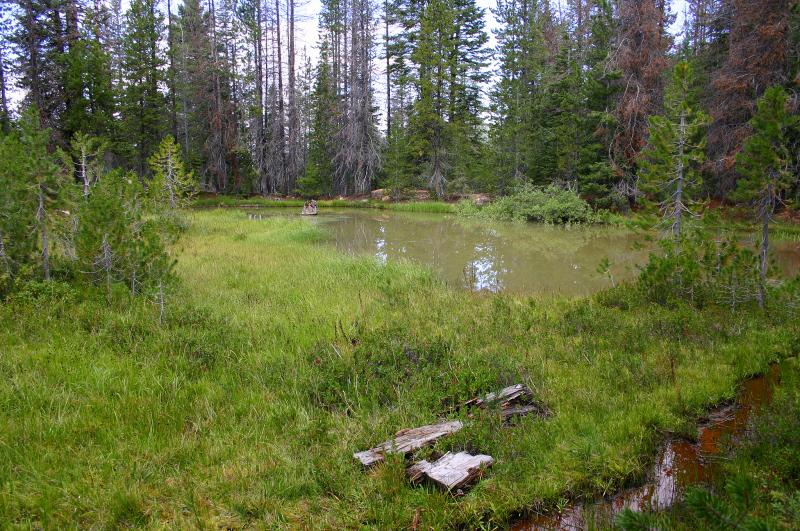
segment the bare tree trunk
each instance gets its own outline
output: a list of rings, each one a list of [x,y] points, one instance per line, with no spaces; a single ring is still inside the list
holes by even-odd
[[[388,0],[384,0],[384,8],[385,30],[384,40],[386,60],[386,117],[387,123],[386,136],[387,140],[391,134],[391,122],[392,118],[391,113],[391,77],[390,73],[391,69],[390,65],[389,42],[389,7]]]
[[[169,66],[168,80],[169,86],[170,123],[170,129],[174,138],[178,139],[177,108],[175,84],[176,80],[175,75],[174,46],[171,6],[171,0],[167,0],[167,18]]]
[[[5,271],[10,275],[12,271],[11,268],[10,258],[7,253],[5,247],[4,236],[1,230],[0,232],[0,260],[2,261]]]
[[[276,33],[277,67],[277,79],[278,91],[277,95],[278,111],[278,116],[274,118],[278,121],[277,131],[278,135],[277,141],[277,152],[278,158],[277,162],[280,173],[279,180],[283,194],[288,194],[288,184],[286,181],[286,173],[284,152],[285,148],[284,114],[284,98],[282,60],[281,28],[280,19],[280,7],[279,0],[275,0]]]
[[[163,321],[165,312],[165,301],[164,296],[163,283],[159,282],[158,302],[159,310],[159,325],[163,325]]]
[[[0,43],[0,131],[7,134],[9,130],[9,117],[6,89],[5,68],[5,62],[3,45]]]
[[[25,42],[27,66],[27,74],[30,80],[29,87],[29,98],[37,107],[41,116],[43,116],[44,109],[43,104],[41,76],[39,61],[39,50],[37,38],[38,31],[34,6],[32,0],[25,0],[24,6],[25,14],[24,19],[26,42]]]
[[[46,281],[50,281],[50,272],[49,249],[48,236],[46,224],[45,196],[44,189],[44,185],[39,184],[38,191],[38,200],[37,219],[39,226],[41,236],[41,240],[44,277]]]
[[[218,191],[225,191],[227,187],[227,169],[225,159],[225,129],[227,125],[222,103],[220,78],[219,55],[218,49],[216,12],[214,0],[208,0],[210,19],[210,25],[212,41],[213,71],[214,111],[214,122],[212,126],[212,145],[209,151],[210,163],[216,175],[216,187]]]
[[[186,95],[186,90],[181,90],[182,121],[183,131],[183,150],[184,160],[188,160],[189,156],[189,127],[188,118],[189,112],[188,107],[188,103]],[[183,25],[181,21],[180,25],[181,37],[182,65],[182,70],[187,69],[186,43]]]
[[[79,174],[83,184],[83,193],[84,199],[88,200],[90,188],[90,176],[88,170],[88,155],[86,151],[86,146],[81,142],[79,158]]]
[[[297,104],[295,69],[295,0],[287,0],[288,55],[288,150],[287,173],[287,192],[291,192],[294,188],[299,173],[302,155],[299,136],[300,128]]]
[[[676,189],[674,197],[673,224],[673,234],[675,241],[679,241],[682,227],[682,214],[685,208],[682,200],[684,181],[684,156],[686,136],[686,121],[685,110],[681,111],[678,145],[678,158],[676,172]]]
[[[762,235],[760,249],[759,287],[758,302],[761,308],[766,307],[766,289],[768,264],[769,242],[769,225],[774,214],[776,197],[776,193],[774,184],[775,180],[774,174],[772,174],[761,206],[762,228]]]
[[[177,206],[175,184],[175,170],[172,150],[167,154],[167,164],[166,179],[168,190],[170,208],[174,210]]]
[[[264,165],[264,139],[265,124],[264,117],[265,113],[264,106],[264,64],[263,35],[262,26],[263,22],[262,13],[262,0],[256,0],[255,7],[255,24],[254,47],[253,51],[255,64],[256,102],[255,144],[254,148],[256,168],[258,173],[259,187],[262,195],[267,195],[268,191],[266,180],[266,173]]]

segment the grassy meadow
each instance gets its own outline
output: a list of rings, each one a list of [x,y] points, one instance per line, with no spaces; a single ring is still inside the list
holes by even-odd
[[[302,219],[272,217],[255,222],[233,208],[189,212],[190,229],[174,252],[181,281],[169,295],[162,324],[155,301],[129,298],[123,289],[110,298],[57,283],[28,287],[0,309],[0,527],[32,528],[146,527],[209,528],[408,528],[417,515],[421,528],[504,527],[521,513],[550,510],[572,499],[608,493],[642,478],[665,431],[693,432],[696,419],[708,406],[732,397],[739,381],[800,350],[800,321],[782,313],[731,313],[644,304],[629,286],[576,300],[474,294],[447,288],[423,267],[343,256],[321,242],[325,235]],[[550,419],[525,418],[506,428],[491,410],[464,417],[465,429],[421,453],[465,450],[491,454],[497,461],[485,478],[461,498],[408,484],[400,458],[365,472],[351,455],[383,441],[399,429],[436,421],[450,405],[518,381],[527,384],[554,413]]]
[[[320,199],[316,201],[319,208],[367,208],[408,212],[443,213],[456,213],[456,204],[433,200],[423,201],[386,202],[370,199]],[[301,209],[305,203],[304,199],[290,198],[282,199],[259,197],[241,198],[229,196],[212,196],[194,199],[193,204],[196,208],[222,208],[226,207],[241,208],[290,208]]]

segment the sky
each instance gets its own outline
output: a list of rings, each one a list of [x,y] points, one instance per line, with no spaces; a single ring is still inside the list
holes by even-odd
[[[317,55],[315,51],[318,37],[318,26],[317,15],[321,9],[321,0],[298,0],[299,4],[296,8],[296,13],[303,18],[297,26],[299,30],[298,35],[298,51],[305,47],[309,56],[315,59]],[[496,0],[476,0],[478,5],[485,9],[486,30],[490,35],[490,47],[494,46],[494,38],[490,31],[499,26],[490,10],[496,6]],[[678,34],[683,27],[684,11],[686,7],[686,0],[671,0],[672,12],[676,14],[676,19],[671,29],[672,34]],[[557,0],[557,3],[566,3],[566,0]]]

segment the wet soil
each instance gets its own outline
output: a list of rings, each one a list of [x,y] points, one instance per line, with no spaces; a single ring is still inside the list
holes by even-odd
[[[558,513],[539,516],[518,523],[511,528],[516,531],[547,530],[582,530],[611,522],[615,516],[626,508],[638,511],[647,510],[664,510],[681,500],[683,493],[687,487],[708,484],[718,472],[718,464],[714,457],[724,451],[728,443],[746,436],[753,412],[771,401],[775,386],[779,381],[779,366],[775,363],[767,374],[751,378],[743,383],[735,401],[713,410],[701,423],[697,440],[693,441],[677,437],[669,437],[662,446],[648,480],[644,485],[624,490],[610,497],[587,503],[575,504]]]

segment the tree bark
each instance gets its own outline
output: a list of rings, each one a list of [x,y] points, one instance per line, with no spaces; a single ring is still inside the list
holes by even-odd
[[[386,61],[386,114],[387,120],[386,137],[388,140],[391,135],[391,123],[392,119],[391,110],[391,73],[389,48],[389,7],[388,0],[384,0],[385,33],[384,37]]]
[[[279,180],[283,193],[288,195],[288,183],[286,182],[285,161],[284,153],[285,147],[285,136],[284,125],[285,121],[283,80],[282,57],[281,31],[280,14],[280,5],[279,0],[275,0],[276,31],[277,71],[277,79],[278,91],[277,95],[278,111],[278,116],[274,118],[278,121],[278,125],[277,130],[278,134],[277,143],[277,166],[280,173]]]
[[[44,279],[49,282],[50,278],[50,272],[49,249],[48,236],[46,224],[45,196],[43,183],[38,185],[38,199],[37,220],[39,224],[41,239],[41,250],[43,265]]]
[[[175,75],[174,46],[172,17],[171,8],[171,0],[167,0],[167,28],[169,64],[169,72],[168,76],[169,90],[170,118],[170,129],[174,138],[178,139],[177,106],[176,98]]]
[[[682,200],[684,181],[684,158],[686,135],[686,115],[684,110],[681,110],[678,145],[678,156],[676,172],[676,188],[674,200],[674,207],[673,236],[676,241],[680,240],[682,225],[682,216],[684,208]]]
[[[769,227],[775,208],[776,194],[774,182],[775,178],[774,173],[770,178],[766,191],[764,201],[762,207],[762,235],[760,249],[759,288],[758,301],[761,308],[766,307],[766,289],[768,262],[769,244]]]
[[[7,99],[6,88],[4,51],[0,44],[0,131],[7,134],[9,130],[9,119]]]

